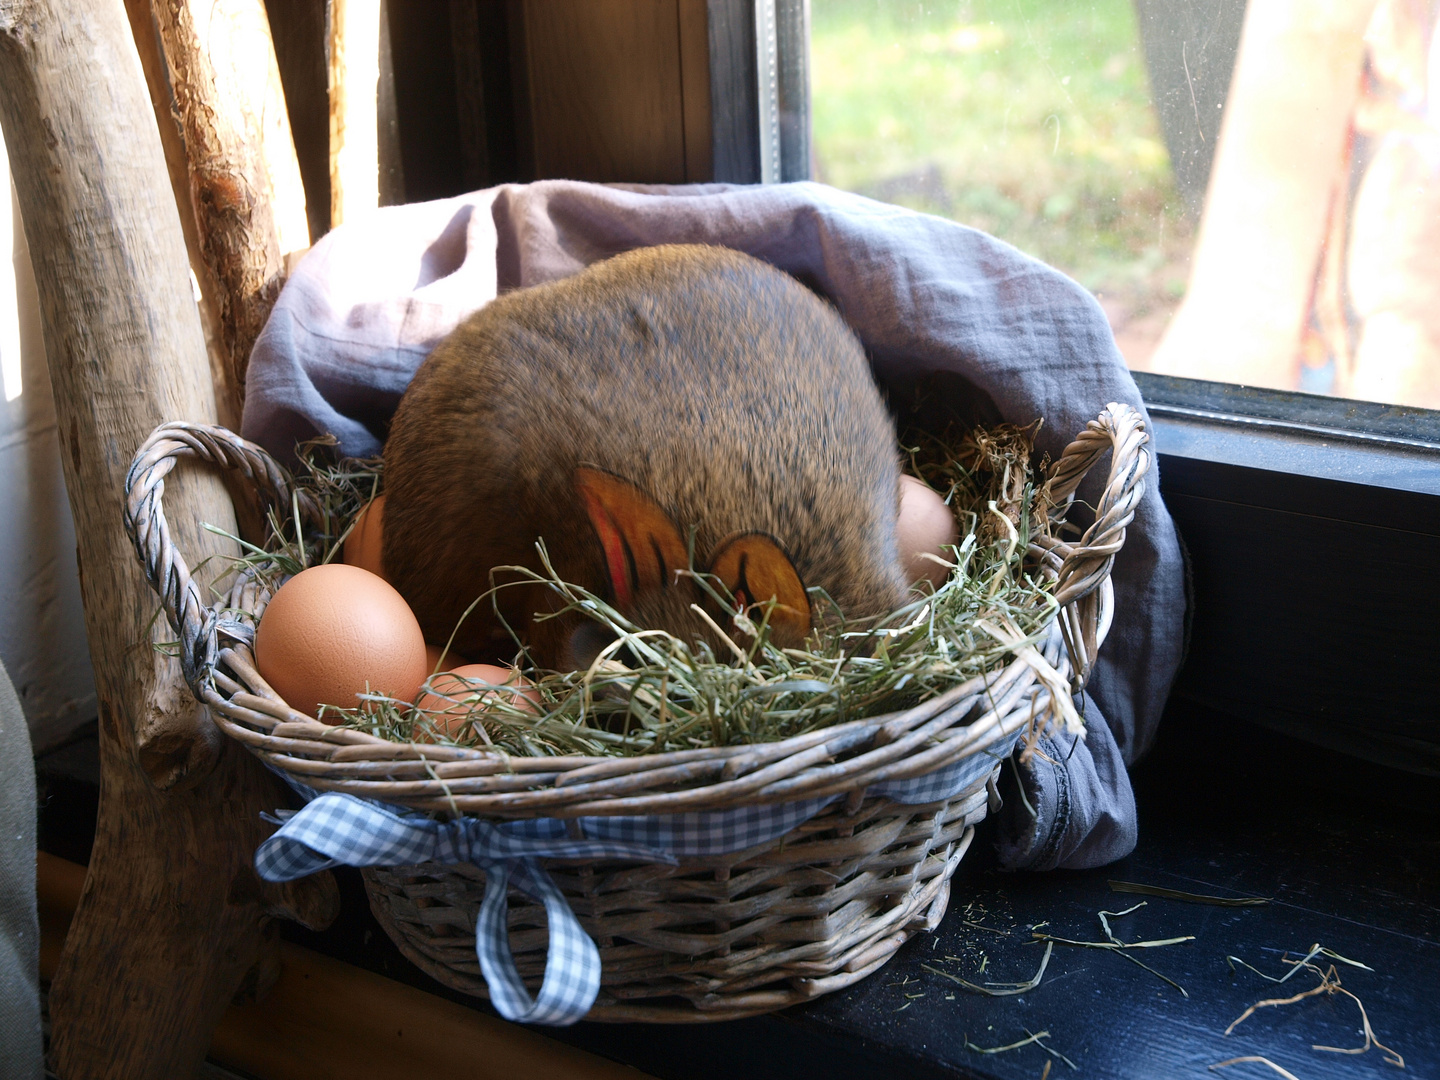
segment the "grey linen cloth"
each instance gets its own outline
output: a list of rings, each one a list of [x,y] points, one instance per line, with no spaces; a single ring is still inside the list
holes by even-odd
[[[454,199],[389,208],[323,237],[288,280],[251,357],[242,433],[288,460],[296,441],[332,432],[347,455],[378,455],[389,418],[418,364],[460,319],[501,292],[557,279],[631,248],[666,243],[708,243],[739,249],[787,271],[833,302],[863,342],[881,385],[895,405],[938,378],[956,409],[976,419],[1026,424],[1044,417],[1038,446],[1052,457],[1111,401],[1142,404],[1100,307],[1080,285],[999,240],[964,226],[810,183],[762,186],[635,187],[547,181],[495,188]],[[1179,662],[1185,602],[1180,548],[1152,469],[1143,498],[1114,568],[1115,621],[1088,689],[1086,740],[1053,739],[1025,772],[1026,799],[1009,798],[1002,819],[1001,859],[1013,869],[1088,868],[1125,856],[1136,843],[1136,810],[1125,767],[1148,749]],[[1101,480],[1091,476],[1079,496],[1094,500]]]
[[[36,780],[28,727],[17,696],[5,670],[0,665],[0,1080],[39,1080],[42,1076],[42,1035],[39,990],[39,935],[36,888]]]

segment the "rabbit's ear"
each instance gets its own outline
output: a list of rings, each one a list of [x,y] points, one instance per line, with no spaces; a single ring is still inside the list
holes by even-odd
[[[674,586],[676,572],[689,568],[687,548],[677,527],[670,517],[652,498],[628,481],[602,470],[582,466],[575,471],[575,485],[601,544],[617,607],[628,611],[638,592]]]
[[[797,646],[803,643],[811,628],[811,611],[806,590],[791,560],[774,538],[765,533],[752,532],[735,534],[721,541],[712,558],[710,570],[742,605],[748,607],[774,599],[776,603],[770,615],[769,622],[775,642],[783,646]]]

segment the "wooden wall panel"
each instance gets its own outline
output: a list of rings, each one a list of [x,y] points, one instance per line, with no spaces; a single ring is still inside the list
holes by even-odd
[[[536,177],[680,184],[687,179],[679,0],[524,0],[525,77],[532,135]]]
[[[707,0],[678,0],[679,32],[686,181],[692,183],[709,182],[715,178],[711,114],[711,71],[708,26]]]

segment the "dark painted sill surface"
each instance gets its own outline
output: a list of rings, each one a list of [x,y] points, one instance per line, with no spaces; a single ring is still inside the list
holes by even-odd
[[[1077,1074],[1056,1058],[1050,1075],[1118,1078],[1213,1077],[1207,1066],[1239,1055],[1266,1055],[1306,1080],[1440,1075],[1440,1017],[1431,988],[1440,984],[1440,782],[1361,762],[1216,715],[1180,698],[1172,706],[1155,753],[1134,771],[1143,832],[1135,855],[1107,869],[1010,876],[995,870],[983,834],[957,872],[949,911],[937,935],[913,941],[880,973],[856,987],[784,1014],[723,1025],[684,1027],[582,1025],[552,1034],[667,1080],[755,1078],[972,1077],[1037,1080],[1046,1053],[1035,1045],[987,1056],[965,1046],[999,1047],[1048,1030],[1047,1044],[1079,1065]],[[1233,974],[1225,958],[1233,954],[1271,974],[1318,942],[1375,970],[1339,967],[1343,985],[1361,998],[1378,1037],[1406,1057],[1405,1074],[1383,1063],[1378,1049],[1357,1057],[1315,1052],[1310,1045],[1359,1046],[1359,1012],[1342,994],[1263,1010],[1226,1038],[1223,1030],[1252,1003],[1314,986],[1310,974],[1293,978],[1281,992],[1244,968]],[[442,989],[406,962],[371,919],[357,873],[340,874],[346,907],[335,928],[318,935],[287,925],[285,935],[318,950],[481,1009],[486,1005]],[[978,996],[922,967],[930,964],[972,981],[1029,979],[1042,956],[1029,928],[1079,940],[1104,940],[1096,912],[1119,911],[1144,898],[1147,906],[1112,923],[1125,941],[1195,935],[1192,942],[1146,950],[1139,958],[1185,987],[1188,998],[1152,974],[1106,951],[1057,946],[1042,985],[1025,995],[992,999]],[[85,854],[78,782],[51,775],[41,845],[73,859]],[[1230,909],[1113,893],[1105,884],[1112,877],[1196,893],[1274,897],[1270,905]]]

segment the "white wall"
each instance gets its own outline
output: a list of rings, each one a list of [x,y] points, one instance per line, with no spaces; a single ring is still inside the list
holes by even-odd
[[[79,594],[74,533],[59,456],[59,442],[43,342],[36,289],[4,150],[0,145],[0,192],[9,192],[9,199],[0,198],[0,371],[3,375],[3,401],[0,405],[0,656],[26,713],[37,753],[62,742],[74,729],[96,715],[96,699]],[[13,250],[13,274],[4,253]]]

